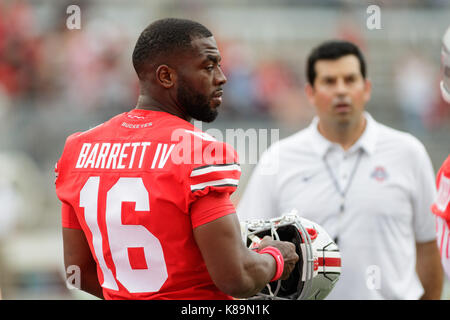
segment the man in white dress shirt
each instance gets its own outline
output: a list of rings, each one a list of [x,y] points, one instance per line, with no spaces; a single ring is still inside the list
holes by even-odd
[[[436,194],[432,164],[424,146],[412,135],[395,130],[377,122],[364,109],[371,97],[371,83],[366,77],[366,67],[363,55],[354,44],[342,41],[329,41],[313,50],[308,59],[307,69],[308,83],[306,93],[311,104],[315,106],[317,114],[309,127],[272,145],[263,155],[251,177],[238,207],[239,219],[276,217],[295,209],[300,215],[323,226],[337,243],[342,254],[342,273],[340,279],[327,299],[439,299],[441,295],[443,275],[436,239],[435,221],[430,208]],[[274,173],[274,162],[280,170]]]

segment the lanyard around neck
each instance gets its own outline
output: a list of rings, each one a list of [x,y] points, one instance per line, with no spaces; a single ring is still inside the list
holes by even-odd
[[[352,183],[355,174],[359,165],[360,161],[362,157],[362,151],[358,149],[358,154],[357,159],[353,167],[350,175],[349,180],[344,190],[341,189],[340,185],[337,180],[328,162],[327,161],[326,157],[324,157],[324,162],[328,173],[333,183],[336,190],[341,196],[344,199]]]
[[[355,163],[353,167],[348,181],[347,184],[343,190],[341,188],[339,183],[326,159],[326,157],[324,157],[324,162],[328,173],[331,179],[332,180],[336,191],[340,194],[341,198],[340,210],[339,213],[341,214],[344,212],[345,208],[345,199],[347,192],[349,189],[352,183],[353,179],[358,167],[363,153],[361,149],[360,151],[359,149],[357,158]],[[337,245],[338,241],[338,236],[336,235],[334,241]]]

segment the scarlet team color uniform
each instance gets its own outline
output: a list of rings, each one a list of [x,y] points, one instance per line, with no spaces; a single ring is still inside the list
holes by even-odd
[[[236,211],[228,196],[236,190],[241,173],[236,152],[229,146],[200,131],[187,121],[164,112],[136,110],[121,114],[98,126],[85,132],[73,134],[68,138],[62,155],[56,166],[56,193],[62,204],[62,227],[82,229],[86,237],[97,266],[97,274],[106,299],[232,299],[214,286],[193,236],[193,229]]]
[[[431,208],[433,213],[436,215],[437,226],[437,242],[440,250],[441,260],[444,269],[448,278],[450,279],[450,154],[442,165],[437,174],[436,183],[438,191],[436,199]]]

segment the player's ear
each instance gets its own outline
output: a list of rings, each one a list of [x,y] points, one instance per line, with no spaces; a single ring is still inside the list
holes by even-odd
[[[368,79],[364,79],[364,98],[366,103],[369,102],[369,101],[371,97],[372,86],[372,82]]]
[[[308,83],[305,86],[305,92],[308,100],[311,105],[314,105],[314,100],[315,102],[314,95],[314,89],[312,85]]]
[[[175,70],[170,67],[166,65],[161,65],[157,68],[156,73],[156,81],[165,88],[172,88],[176,81],[176,75]]]

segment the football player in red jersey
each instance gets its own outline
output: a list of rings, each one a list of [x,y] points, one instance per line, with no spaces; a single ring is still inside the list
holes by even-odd
[[[450,154],[442,165],[438,172],[436,181],[438,192],[436,200],[432,206],[432,212],[436,215],[437,223],[437,240],[440,251],[442,264],[447,275],[450,279],[450,194]],[[449,26],[443,38],[442,49],[443,78],[440,85],[443,98],[446,102],[450,103],[450,28]]]
[[[133,64],[140,81],[140,95],[135,109],[118,115],[94,128],[68,137],[61,157],[56,166],[56,193],[62,203],[62,219],[65,267],[75,266],[80,268],[82,290],[104,299],[225,299],[250,297],[258,292],[270,281],[287,278],[298,260],[294,245],[289,242],[276,241],[265,236],[257,251],[248,250],[242,239],[240,226],[234,207],[229,198],[237,187],[240,175],[237,153],[229,146],[200,131],[189,122],[192,118],[208,122],[215,120],[222,97],[222,88],[227,80],[220,67],[221,58],[215,39],[209,30],[197,22],[181,19],[163,19],[150,24],[142,33],[137,41],[133,54]]]

